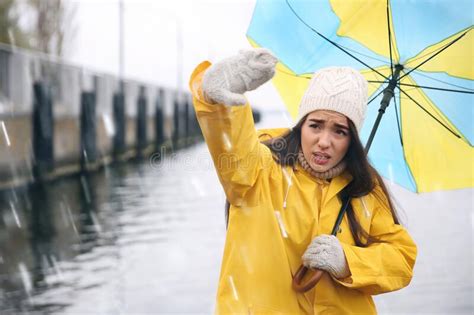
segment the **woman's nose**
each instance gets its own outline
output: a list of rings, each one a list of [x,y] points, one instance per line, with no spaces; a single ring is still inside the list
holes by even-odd
[[[327,132],[324,131],[320,133],[318,139],[318,143],[317,141],[318,146],[322,148],[326,148],[330,146],[331,139],[330,138],[330,134]]]

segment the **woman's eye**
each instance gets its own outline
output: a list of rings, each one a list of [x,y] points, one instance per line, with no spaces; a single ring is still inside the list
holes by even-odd
[[[337,134],[345,136],[347,135],[347,132],[341,129],[340,129],[336,131]]]
[[[312,124],[311,123],[310,128],[317,128],[320,126],[317,124]]]

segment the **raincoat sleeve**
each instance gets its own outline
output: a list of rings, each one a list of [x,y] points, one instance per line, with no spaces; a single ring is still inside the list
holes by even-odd
[[[193,102],[198,121],[212,157],[219,178],[229,202],[234,205],[241,206],[244,199],[247,205],[258,202],[258,196],[255,192],[254,185],[264,169],[270,167],[273,162],[273,158],[269,149],[259,142],[255,128],[251,109],[248,103],[242,106],[230,106],[219,104],[210,104],[205,102],[201,89],[202,77],[206,70],[211,64],[206,61],[197,66],[190,78],[190,87],[193,97]],[[252,189],[253,193],[249,194]]]
[[[400,224],[395,224],[386,199],[375,198],[375,207],[370,229],[370,235],[380,240],[380,242],[374,243],[366,247],[360,247],[353,245],[342,243],[351,274],[350,277],[340,280],[334,280],[346,287],[357,289],[367,294],[374,295],[397,290],[402,288],[408,285],[412,278],[417,251],[416,245],[406,230]]]

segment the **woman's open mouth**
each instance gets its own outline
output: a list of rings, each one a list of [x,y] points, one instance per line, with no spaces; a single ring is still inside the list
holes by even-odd
[[[323,165],[327,164],[330,158],[331,157],[327,154],[323,153],[316,152],[318,153],[313,153],[313,161],[318,165]]]

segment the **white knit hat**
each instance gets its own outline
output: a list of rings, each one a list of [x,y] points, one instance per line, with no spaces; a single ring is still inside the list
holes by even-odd
[[[349,67],[327,67],[319,70],[315,72],[303,96],[299,107],[298,122],[309,113],[318,110],[329,110],[341,113],[350,119],[354,124],[359,132],[360,132],[365,116],[367,104],[367,98],[368,92],[366,79],[356,70]]]

